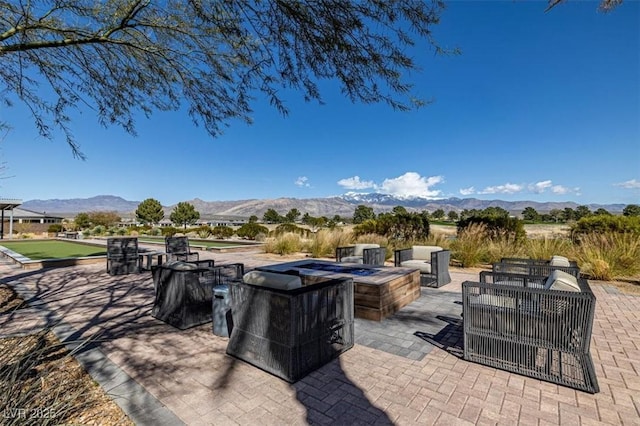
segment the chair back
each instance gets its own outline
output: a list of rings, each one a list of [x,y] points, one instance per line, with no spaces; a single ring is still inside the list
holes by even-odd
[[[169,254],[189,254],[190,250],[188,238],[187,236],[176,236],[172,237],[166,237],[165,242],[166,249],[165,251]]]

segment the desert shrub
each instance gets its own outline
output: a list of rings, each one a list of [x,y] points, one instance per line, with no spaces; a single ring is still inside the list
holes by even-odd
[[[486,263],[492,263],[500,261],[504,257],[526,257],[525,255],[524,242],[527,240],[517,240],[514,236],[507,235],[500,238],[495,238],[486,241],[485,249],[485,253],[482,260]]]
[[[571,258],[573,249],[570,239],[564,238],[543,238],[541,239],[527,239],[524,244],[523,248],[524,252],[510,257],[525,257],[533,259],[549,259],[555,255],[559,255]]]
[[[235,231],[231,227],[227,226],[215,226],[212,230],[212,235],[216,238],[224,239],[225,238],[229,238],[234,235]]]
[[[83,369],[73,358],[73,353],[66,349],[64,344],[60,343],[51,330],[45,330],[37,334],[23,337],[12,337],[4,339],[0,342],[0,383],[2,387],[0,394],[0,410],[3,414],[2,424],[7,426],[32,424],[43,425],[76,424],[100,424],[100,388],[92,381],[83,378]],[[131,424],[122,413],[122,419],[112,419],[119,424]],[[89,341],[70,342],[82,347]]]
[[[156,227],[151,229],[145,233],[150,236],[160,236],[162,235],[162,231],[161,228]]]
[[[127,235],[127,229],[121,227],[116,229],[115,234],[119,236],[123,236]]]
[[[275,236],[282,235],[286,233],[295,233],[303,237],[309,237],[310,234],[310,230],[303,228],[298,226],[293,223],[284,223],[277,226],[273,232]]]
[[[178,233],[178,229],[176,227],[170,226],[166,226],[168,227],[163,227],[158,229],[161,231],[161,235],[165,237],[171,237],[177,234]]]
[[[246,223],[241,226],[236,232],[239,237],[254,240],[258,240],[258,235],[261,234],[266,237],[269,233],[268,228],[262,225],[255,223]]]
[[[104,235],[106,231],[106,229],[104,226],[100,225],[97,226],[92,229],[92,234],[98,236]]]
[[[205,239],[211,236],[212,234],[212,230],[210,226],[206,225],[201,226],[190,229],[190,232],[194,232],[199,238]]]
[[[378,224],[377,220],[373,219],[368,219],[358,224],[353,227],[353,236],[357,238],[359,235],[363,235],[374,234],[378,233]]]
[[[322,229],[317,232],[314,235],[310,240],[308,246],[308,250],[312,257],[328,257],[332,256],[335,252],[335,248],[333,245],[333,235],[339,233],[335,230]],[[338,231],[341,235],[342,231]]]
[[[50,226],[49,224],[47,231],[50,233],[55,233],[62,232],[63,230],[63,225],[61,224],[51,224]]]
[[[301,236],[296,233],[286,233],[270,238],[265,241],[264,250],[266,252],[284,255],[300,252],[303,245]]]
[[[640,216],[622,216],[598,215],[596,216],[583,217],[571,226],[571,234],[574,239],[579,239],[583,234],[594,233],[623,232],[636,234],[636,236],[640,236]]]
[[[611,280],[619,278],[637,277],[640,273],[640,239],[637,234],[630,232],[608,232],[604,233],[590,233],[582,235],[579,242],[573,244],[573,253],[571,257],[576,259],[582,271],[594,279],[605,280]]]
[[[522,240],[526,238],[526,232],[524,228],[524,223],[521,219],[506,216],[492,215],[479,215],[466,218],[459,221],[457,226],[458,230],[458,234],[470,226],[480,224],[484,225],[484,231],[485,237],[492,239],[509,238],[517,240]]]
[[[488,233],[487,226],[483,223],[471,223],[459,230],[458,235],[456,240],[452,241],[451,246],[451,253],[452,257],[460,262],[463,267],[472,267],[477,266],[486,261],[486,256],[488,240]]]
[[[82,234],[84,238],[85,238],[93,236],[93,232],[92,231],[87,229],[87,230],[82,231]]]

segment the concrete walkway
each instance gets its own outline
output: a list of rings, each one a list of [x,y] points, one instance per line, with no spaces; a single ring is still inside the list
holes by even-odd
[[[593,395],[464,361],[460,356],[461,308],[459,301],[462,281],[477,278],[477,273],[452,271],[453,282],[439,289],[425,289],[420,299],[399,312],[397,316],[381,323],[356,322],[356,346],[335,360],[292,385],[225,354],[228,339],[213,335],[208,325],[180,331],[152,318],[153,285],[150,273],[112,277],[106,274],[103,264],[24,272],[4,263],[0,268],[4,281],[29,297],[29,302],[37,304],[40,313],[34,327],[42,321],[55,322],[63,319],[68,341],[92,340],[80,353],[91,351],[104,357],[104,363],[94,362],[93,374],[113,375],[110,390],[124,389],[116,400],[138,424],[170,425],[182,422],[189,425],[226,424],[408,424],[640,424],[640,297],[622,294],[606,283],[590,282],[597,299],[591,350],[601,391]],[[214,258],[217,264],[242,262],[249,268],[292,259],[252,252],[219,253],[201,252],[201,258]]]

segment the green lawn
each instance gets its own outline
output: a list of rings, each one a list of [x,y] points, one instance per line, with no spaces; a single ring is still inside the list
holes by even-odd
[[[95,256],[106,255],[106,248],[99,247],[64,241],[50,240],[52,241],[0,241],[0,245],[33,260],[54,259],[77,257]]]

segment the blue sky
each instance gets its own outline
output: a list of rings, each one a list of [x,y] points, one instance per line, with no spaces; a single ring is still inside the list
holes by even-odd
[[[39,137],[27,112],[19,105],[0,108],[0,118],[14,127],[0,141],[0,157],[5,163],[4,177],[0,182],[0,197],[30,199],[79,198],[108,194],[134,201],[152,197],[167,205],[196,198],[209,201],[288,197],[303,198],[325,197],[351,192],[378,192],[408,196],[547,201],[574,201],[580,204],[640,203],[640,2],[628,0],[610,14],[598,13],[596,2],[569,1],[544,14],[546,2],[534,1],[450,2],[434,32],[441,45],[461,48],[461,56],[435,56],[431,50],[416,51],[414,57],[423,69],[410,75],[418,95],[434,102],[417,111],[397,112],[386,106],[354,104],[340,95],[337,83],[329,81],[321,83],[324,105],[304,102],[300,94],[288,91],[285,98],[290,114],[284,118],[263,99],[255,101],[252,126],[235,120],[220,137],[212,138],[201,128],[195,128],[185,112],[155,113],[151,119],[139,118],[136,138],[117,128],[102,129],[91,111],[79,111],[72,127],[87,161],[75,160],[62,135],[52,142]]]

